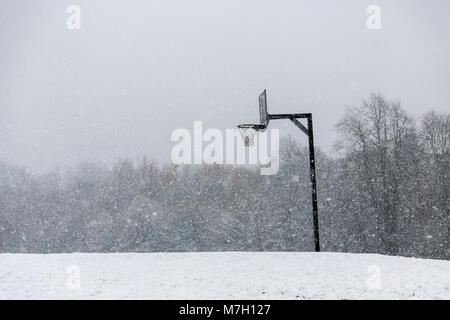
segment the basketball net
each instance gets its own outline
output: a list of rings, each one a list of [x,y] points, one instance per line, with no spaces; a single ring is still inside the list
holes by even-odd
[[[246,146],[253,146],[254,144],[254,140],[257,130],[256,130],[253,128],[239,128],[240,133],[243,139],[245,147]]]

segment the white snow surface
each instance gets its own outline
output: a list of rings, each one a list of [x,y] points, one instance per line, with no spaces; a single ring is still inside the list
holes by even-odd
[[[215,252],[211,253],[86,253],[64,254],[0,254],[0,299],[450,299],[450,261],[397,257],[367,254],[260,252]]]

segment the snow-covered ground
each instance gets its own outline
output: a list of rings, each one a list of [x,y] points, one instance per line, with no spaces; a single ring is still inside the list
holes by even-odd
[[[0,254],[0,299],[209,299],[369,299],[450,299],[450,261],[444,261],[362,254],[322,253],[261,253],[224,252],[220,253],[137,253],[115,254],[52,254],[48,255],[26,254]]]

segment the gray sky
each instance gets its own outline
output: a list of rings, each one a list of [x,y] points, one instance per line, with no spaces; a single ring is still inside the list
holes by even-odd
[[[69,165],[84,160],[113,162],[121,158],[137,159],[145,154],[162,162],[168,161],[173,143],[169,140],[172,130],[182,127],[192,130],[194,120],[204,120],[204,128],[234,128],[237,123],[258,121],[257,99],[260,92],[267,87],[270,113],[313,112],[316,144],[326,151],[331,151],[335,140],[334,125],[348,105],[356,104],[372,91],[378,91],[389,97],[400,98],[408,111],[416,116],[430,109],[450,111],[450,78],[449,1],[364,1],[360,0],[344,1],[207,0],[141,1],[94,0],[50,1],[1,0],[0,5],[0,159],[28,166],[34,170],[46,170],[58,165]],[[66,9],[71,3],[81,6],[81,29],[69,31],[66,26]],[[371,3],[381,7],[381,30],[368,30],[366,9]],[[293,134],[304,140],[298,129],[288,122],[274,121],[270,127],[282,129],[281,135]]]

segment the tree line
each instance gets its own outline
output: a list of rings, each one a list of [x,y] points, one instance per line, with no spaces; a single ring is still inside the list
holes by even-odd
[[[258,168],[224,165],[198,165],[192,166],[158,165],[147,157],[136,163],[130,160],[120,160],[111,168],[101,163],[82,163],[69,170],[56,169],[37,176],[21,166],[0,162],[0,252],[54,253],[61,252],[131,252],[202,251],[313,251],[313,236],[308,149],[291,137],[281,139],[279,172],[272,176],[260,176]],[[399,100],[390,100],[379,94],[372,94],[359,105],[349,108],[336,126],[340,137],[331,156],[316,149],[316,160],[320,230],[322,251],[361,252],[450,259],[449,151],[450,147],[450,114],[429,111],[415,122],[403,108]]]

